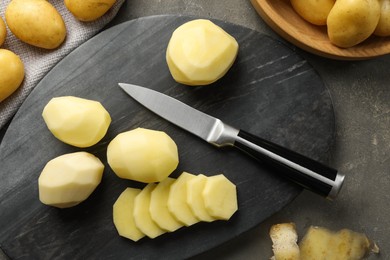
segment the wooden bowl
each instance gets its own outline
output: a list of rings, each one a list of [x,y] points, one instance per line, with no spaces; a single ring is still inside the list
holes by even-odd
[[[343,60],[360,60],[372,58],[384,55],[390,53],[390,37],[381,37],[373,36],[361,43],[353,47],[347,48],[339,48],[331,43],[328,38],[326,26],[317,26],[309,23],[299,16],[292,7],[289,0],[251,0],[252,4],[258,13],[267,24],[282,37],[298,47],[314,54],[329,58]]]

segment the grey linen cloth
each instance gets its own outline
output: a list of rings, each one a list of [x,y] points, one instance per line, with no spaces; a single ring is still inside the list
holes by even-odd
[[[80,22],[65,8],[63,0],[48,0],[57,10],[62,16],[67,28],[67,35],[63,44],[58,48],[54,50],[47,50],[35,47],[22,42],[15,37],[7,27],[7,37],[5,42],[0,48],[8,49],[19,55],[25,66],[25,78],[21,86],[9,97],[0,103],[0,130],[11,119],[28,95],[39,82],[50,70],[58,62],[77,47],[100,31],[108,22],[112,20],[125,0],[117,0],[113,7],[103,16],[97,20],[92,22]],[[0,3],[0,15],[5,23],[5,9],[11,0],[2,0]]]

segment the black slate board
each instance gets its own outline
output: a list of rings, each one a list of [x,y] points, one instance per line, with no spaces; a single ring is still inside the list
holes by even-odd
[[[77,49],[56,66],[40,83],[22,106],[13,120],[0,146],[0,246],[11,259],[180,259],[196,255],[228,240],[255,226],[279,210],[300,193],[301,189],[274,174],[274,171],[233,149],[218,149],[160,119],[127,96],[117,86],[117,82],[126,82],[146,86],[168,94],[233,125],[322,161],[326,161],[328,150],[332,142],[334,131],[334,114],[329,94],[318,75],[309,64],[292,50],[279,42],[249,29],[219,21],[214,21],[236,38],[240,46],[237,61],[225,77],[210,86],[200,87],[189,87],[178,84],[171,78],[165,60],[165,50],[172,31],[184,22],[195,18],[180,16],[153,16],[130,21],[106,30]],[[142,127],[166,131],[177,143],[180,155],[180,165],[172,176],[176,178],[181,171],[211,175],[222,172],[238,186],[239,210],[230,221],[202,223],[161,236],[154,240],[145,238],[136,243],[118,236],[112,222],[112,205],[125,186],[143,187],[143,184],[120,179],[113,174],[106,162],[106,147],[110,140],[119,133],[137,127]],[[88,200],[76,207],[62,210],[43,205],[38,201],[37,179],[46,162],[59,155],[80,150],[62,143],[54,138],[47,129],[41,117],[42,108],[53,96],[73,95],[100,101],[111,114],[113,121],[105,138],[98,144],[86,150],[98,156],[106,165],[105,173],[101,184]]]

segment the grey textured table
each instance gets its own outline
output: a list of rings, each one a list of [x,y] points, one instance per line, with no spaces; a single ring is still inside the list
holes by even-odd
[[[323,58],[298,50],[301,55],[318,71],[333,98],[336,121],[336,134],[330,164],[346,174],[346,182],[337,200],[333,202],[326,201],[317,196],[305,191],[281,211],[254,229],[217,248],[200,255],[195,259],[267,259],[272,255],[271,244],[268,234],[271,224],[287,221],[295,222],[301,236],[310,225],[318,225],[333,229],[348,228],[364,233],[377,242],[381,250],[380,256],[372,256],[368,259],[390,259],[390,223],[388,201],[390,197],[389,189],[390,185],[390,83],[390,55],[366,61],[336,61]],[[248,27],[281,40],[259,17],[249,1],[229,0],[222,1],[204,0],[150,0],[146,1],[129,0],[124,5],[112,25],[139,17],[160,14],[183,14],[214,18]]]

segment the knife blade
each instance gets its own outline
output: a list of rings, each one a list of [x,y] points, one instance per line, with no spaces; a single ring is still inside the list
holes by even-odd
[[[306,189],[332,200],[336,198],[343,184],[345,176],[337,170],[296,152],[227,124],[218,119],[200,111],[178,100],[157,91],[147,88],[131,84],[119,83],[119,86],[130,96],[138,102],[150,110],[166,120],[188,131],[206,141],[218,147],[227,146],[231,146],[235,147],[249,155],[278,169],[278,173]]]

